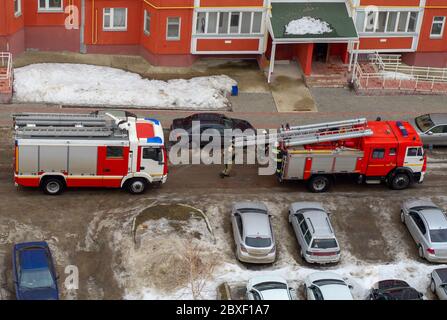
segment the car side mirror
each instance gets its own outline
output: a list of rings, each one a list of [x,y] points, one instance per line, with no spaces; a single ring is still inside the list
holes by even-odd
[[[348,285],[348,287],[351,291],[352,290],[355,288],[351,285]]]
[[[431,131],[426,132],[427,135],[433,135],[433,132]]]

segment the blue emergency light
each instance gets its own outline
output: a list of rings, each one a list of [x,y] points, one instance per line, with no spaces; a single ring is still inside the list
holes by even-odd
[[[396,124],[398,128],[404,137],[407,137],[408,136],[408,132],[407,129],[406,129],[401,121],[397,121]]]

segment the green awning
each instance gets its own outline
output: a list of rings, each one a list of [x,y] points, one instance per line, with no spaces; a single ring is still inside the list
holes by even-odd
[[[293,41],[294,39],[304,41],[314,39],[335,40],[358,40],[358,35],[353,20],[348,14],[345,3],[332,3],[315,2],[311,3],[272,3],[271,23],[274,40],[289,40]],[[332,31],[319,34],[286,34],[286,26],[292,21],[297,20],[304,17],[310,17],[327,23]]]

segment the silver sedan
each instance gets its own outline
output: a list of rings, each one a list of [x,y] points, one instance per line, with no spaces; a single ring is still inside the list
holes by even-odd
[[[431,262],[436,262],[443,263],[447,262],[447,218],[445,212],[429,200],[407,200],[402,204],[401,211],[401,221],[406,225],[417,245],[419,256]]]
[[[431,277],[431,281],[430,288],[433,293],[437,295],[440,300],[447,300],[447,268],[442,268],[438,269],[434,269],[430,276]]]
[[[422,140],[425,145],[432,145],[447,146],[447,113],[435,113],[431,114],[427,114],[417,117],[413,120],[411,122],[414,127],[419,134]]]

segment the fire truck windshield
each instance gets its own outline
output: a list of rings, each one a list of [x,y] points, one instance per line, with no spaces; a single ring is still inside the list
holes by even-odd
[[[423,115],[416,118],[415,120],[416,124],[421,131],[424,132],[425,132],[430,129],[435,125],[428,114],[427,115]]]

